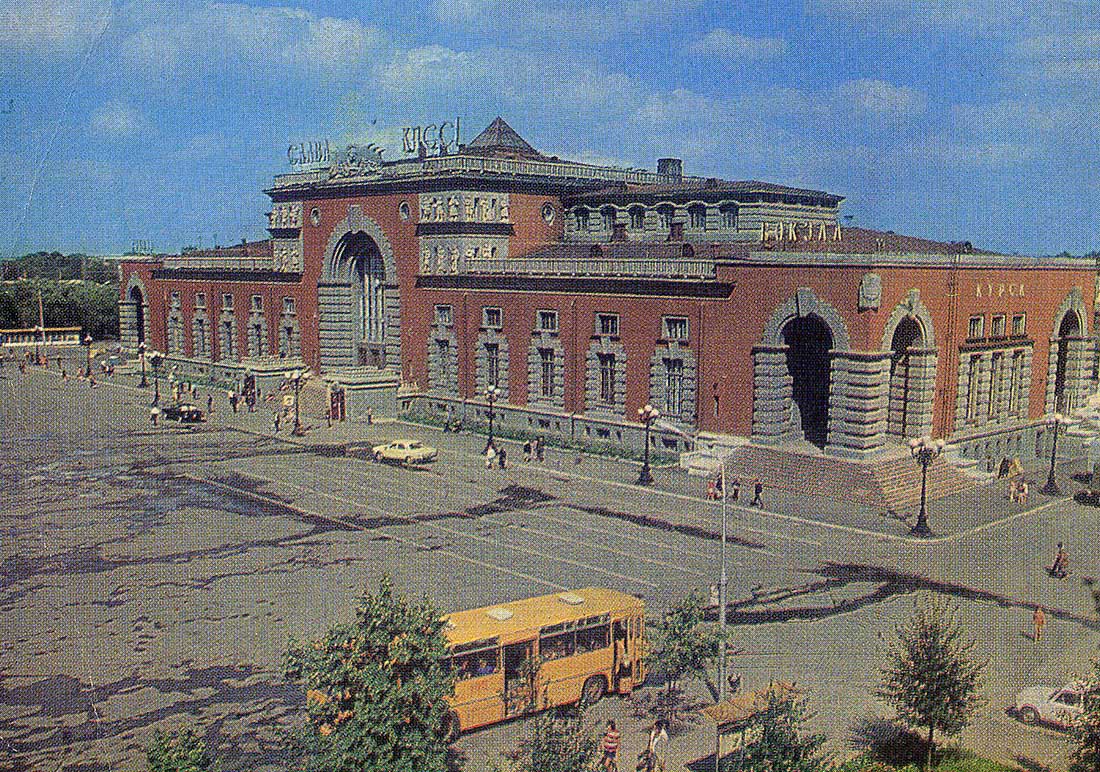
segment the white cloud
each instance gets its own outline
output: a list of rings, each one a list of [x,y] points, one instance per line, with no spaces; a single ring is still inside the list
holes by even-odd
[[[724,28],[715,28],[688,46],[688,51],[694,54],[740,60],[759,60],[772,59],[783,55],[787,50],[787,43],[782,37],[752,37],[733,32]]]
[[[92,113],[90,119],[90,127],[93,133],[103,138],[112,139],[121,139],[131,137],[140,133],[145,126],[145,121],[140,112],[130,105],[118,101],[105,104],[95,109]]]
[[[50,53],[54,52],[71,53],[80,51],[102,33],[110,20],[111,6],[109,0],[36,0],[32,2],[11,2],[0,4],[0,47],[35,53]]]
[[[923,93],[906,86],[896,86],[885,81],[869,79],[859,79],[842,84],[836,88],[834,93],[839,102],[838,108],[851,107],[868,116],[879,118],[906,118],[923,113],[927,107],[927,98]]]
[[[433,6],[436,16],[442,21],[463,22],[476,21],[498,5],[498,0],[435,0]]]
[[[281,74],[289,70],[327,74],[344,73],[361,68],[388,45],[387,37],[376,28],[363,25],[359,20],[316,16],[308,11],[287,7],[254,7],[246,5],[213,3],[182,9],[168,19],[142,28],[122,41],[120,49],[123,59],[132,69],[157,77],[185,74],[184,69],[202,71],[227,62],[251,68],[248,74],[265,73]]]
[[[1063,34],[1049,34],[1030,36],[1018,40],[1012,51],[1021,59],[1027,73],[1056,80],[1093,79],[1100,77],[1100,29],[1085,30]]]

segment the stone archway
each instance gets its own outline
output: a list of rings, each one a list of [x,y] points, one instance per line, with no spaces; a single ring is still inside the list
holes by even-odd
[[[358,206],[352,205],[347,218],[336,226],[326,248],[321,279],[318,284],[320,363],[322,369],[360,365],[379,367],[400,366],[400,309],[396,268],[392,248],[378,224],[362,214]]]
[[[889,357],[889,368],[887,374],[887,416],[885,431],[892,436],[907,438],[922,436],[931,433],[937,359],[933,323],[930,313],[920,300],[918,289],[910,289],[907,299],[896,306],[884,329],[882,349]]]
[[[1051,338],[1048,356],[1048,369],[1046,403],[1047,412],[1071,412],[1082,405],[1088,396],[1091,377],[1091,360],[1096,344],[1088,336],[1085,307],[1079,289],[1075,287],[1064,300],[1055,315],[1054,334]]]
[[[130,275],[124,299],[119,301],[120,342],[124,349],[135,351],[143,343],[149,345],[147,340],[148,328],[148,296],[140,279],[137,275]]]
[[[820,447],[824,447],[828,439],[829,417],[829,397],[831,377],[830,354],[833,344],[832,336],[824,320],[814,314],[792,318],[783,327],[782,334],[786,349],[786,368],[791,380],[793,408],[796,413],[792,418],[792,424],[800,428],[805,439]]]

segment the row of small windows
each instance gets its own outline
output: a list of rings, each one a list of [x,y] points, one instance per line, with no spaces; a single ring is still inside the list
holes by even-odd
[[[664,316],[662,320],[662,337],[667,340],[683,341],[689,339],[689,321],[687,317],[675,316]],[[620,330],[620,315],[612,313],[596,313],[594,333],[601,336],[618,337]],[[553,333],[558,332],[558,312],[554,310],[537,310],[535,331]],[[482,311],[482,325],[485,329],[500,330],[503,326],[503,310],[498,307],[484,307]],[[453,326],[453,306],[440,304],[435,306],[434,318],[436,326]]]
[[[736,204],[729,203],[718,206],[719,218],[719,227],[723,229],[736,230],[738,226],[738,208]],[[688,227],[697,230],[707,230],[707,206],[703,204],[695,204],[687,207]],[[644,230],[646,208],[639,205],[628,207],[629,229],[634,230]],[[660,228],[671,228],[676,214],[675,206],[663,204],[656,207]],[[599,210],[602,229],[606,231],[613,230],[617,220],[618,210],[613,207],[605,207]],[[590,210],[584,207],[579,207],[572,211],[578,230],[588,230],[592,223]]]
[[[969,318],[967,338],[971,340],[982,339],[986,337],[985,330],[985,315],[974,315]],[[993,314],[990,319],[989,338],[1001,338],[1006,337],[1006,330],[1007,314]],[[1011,337],[1024,336],[1026,332],[1026,314],[1020,313],[1011,315]]]
[[[206,310],[207,306],[206,292],[197,292],[194,297],[194,310]],[[294,297],[283,297],[283,314],[292,315],[296,313],[296,305]],[[230,293],[226,293],[221,296],[222,300],[221,305],[223,311],[230,312],[234,311],[234,296]],[[250,295],[250,310],[254,312],[263,312],[263,297],[259,295]],[[180,292],[172,291],[170,297],[170,305],[173,310],[179,310],[181,306],[181,299]]]

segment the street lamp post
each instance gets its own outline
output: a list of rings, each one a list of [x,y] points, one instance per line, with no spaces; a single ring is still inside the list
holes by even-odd
[[[159,367],[163,359],[162,355],[155,351],[150,357],[150,363],[152,367],[154,380],[154,395],[153,406],[159,406]]]
[[[727,544],[727,488],[725,476],[726,458],[722,456],[720,476],[722,494],[719,595],[719,644],[720,648],[719,667],[719,703],[726,701],[727,673],[727,648],[726,635],[727,613],[727,595],[728,581],[726,560]],[[721,727],[717,726],[715,751],[715,771],[719,772],[721,757]]]
[[[1056,471],[1056,462],[1059,431],[1060,427],[1068,423],[1067,417],[1060,413],[1053,413],[1047,419],[1047,423],[1051,426],[1053,433],[1048,477],[1045,485],[1041,488],[1041,492],[1048,495],[1056,496],[1061,494],[1061,490],[1057,483],[1055,475]]]
[[[294,423],[291,434],[294,436],[303,436],[305,432],[301,424],[299,406],[301,385],[304,375],[301,370],[295,370],[285,374],[287,380],[290,381],[294,389]]]
[[[488,403],[488,437],[486,446],[483,452],[487,452],[493,444],[494,436],[494,420],[495,414],[494,407],[495,401],[501,391],[494,385],[489,385],[485,392]]]
[[[90,378],[92,374],[91,369],[91,348],[93,340],[90,334],[86,334],[83,340],[83,345],[87,348],[86,365],[86,369],[85,373],[86,377]]]
[[[645,430],[644,435],[644,457],[643,466],[637,479],[636,484],[641,485],[650,485],[653,481],[650,464],[650,435],[652,423],[660,416],[659,411],[650,404],[647,404],[638,410],[639,419],[644,423]]]
[[[148,384],[146,376],[146,346],[144,342],[138,344],[138,351],[141,362],[141,380],[139,384],[139,388],[147,388]]]
[[[933,535],[927,521],[927,478],[928,468],[935,459],[942,453],[945,443],[942,439],[933,440],[929,437],[912,438],[909,443],[910,449],[913,456],[921,466],[922,471],[920,505],[919,513],[917,522],[911,530],[910,535],[926,538]]]
[[[34,363],[36,366],[40,364],[40,339],[44,346],[44,330],[41,325],[37,325],[34,329],[35,350],[34,359]]]

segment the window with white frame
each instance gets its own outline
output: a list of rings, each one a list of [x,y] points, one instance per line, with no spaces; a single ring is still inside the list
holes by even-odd
[[[613,230],[616,220],[616,212],[614,208],[610,207],[606,207],[601,210],[602,228],[605,230],[609,231]]]
[[[499,344],[495,343],[485,343],[487,386],[495,387],[499,385],[500,375],[500,349]]]
[[[556,364],[554,350],[549,348],[539,348],[538,352],[540,360],[540,395],[544,398],[550,398],[554,396],[555,388]]]
[[[543,332],[557,332],[558,328],[558,315],[557,311],[551,310],[539,310],[537,313],[537,330]]]
[[[610,353],[598,353],[600,384],[600,401],[606,404],[614,404],[615,400],[616,370],[616,358],[614,354]]]
[[[1006,317],[1002,314],[992,315],[991,322],[991,329],[990,333],[992,337],[1004,337],[1006,330]]]
[[[1011,334],[1014,336],[1022,336],[1026,334],[1026,315],[1021,313],[1013,315],[1012,319]]]
[[[670,205],[662,205],[657,207],[657,210],[659,217],[660,226],[666,229],[671,228],[674,216],[674,208]]]
[[[250,304],[251,310],[255,312],[259,312],[263,310],[263,300],[261,295],[252,295],[250,300]]]
[[[223,310],[228,311],[232,311],[234,308],[234,299],[232,294],[227,293],[222,295],[222,306]]]
[[[635,230],[640,230],[644,229],[645,211],[643,207],[638,206],[630,207],[629,214],[630,229]]]
[[[581,208],[576,209],[574,215],[577,229],[581,231],[587,231],[589,227],[589,211],[585,208],[581,207]]]
[[[619,315],[610,313],[601,313],[597,315],[597,334],[603,336],[619,336]]]
[[[196,310],[206,310],[206,292],[198,292],[195,296],[194,304]]]
[[[449,326],[453,324],[453,310],[451,305],[435,305],[435,323],[440,326]]]
[[[968,339],[979,339],[984,337],[984,316],[978,315],[969,318],[968,327]]]
[[[292,315],[296,314],[296,308],[295,299],[292,297],[283,297],[283,313],[287,315]]]
[[[720,207],[721,225],[722,229],[729,230],[737,230],[738,224],[738,208],[736,204],[725,204]]]
[[[706,206],[701,204],[693,205],[688,208],[689,222],[689,228],[701,230],[706,229]]]
[[[502,309],[498,307],[485,307],[483,310],[483,327],[487,329],[502,329]]]
[[[683,406],[683,389],[684,371],[683,360],[678,358],[665,358],[664,362],[665,370],[665,400],[664,411],[667,416],[679,416]]]
[[[667,340],[687,340],[689,336],[689,321],[687,317],[673,316],[665,316],[662,321],[663,331],[663,337]]]

